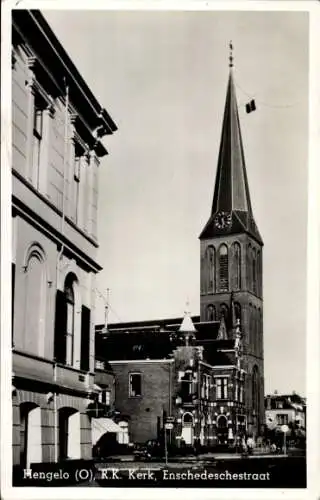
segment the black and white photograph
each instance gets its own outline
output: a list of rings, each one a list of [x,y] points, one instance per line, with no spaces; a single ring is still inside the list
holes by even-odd
[[[268,490],[271,498],[275,491],[295,490],[300,499],[306,490],[310,415],[307,350],[308,324],[308,187],[310,100],[310,12],[306,9],[249,9],[240,9],[136,9],[44,8],[24,8],[23,3],[11,11],[10,86],[6,106],[10,106],[11,142],[3,168],[9,179],[7,234],[10,248],[7,264],[6,300],[10,306],[4,333],[7,349],[3,369],[10,363],[7,387],[10,406],[6,436],[10,435],[7,457],[13,491],[40,489],[61,498],[61,488],[94,495],[93,488],[122,490],[126,497],[137,488],[163,489],[202,490],[207,498],[217,498],[222,490],[231,490],[230,499],[240,490]]]

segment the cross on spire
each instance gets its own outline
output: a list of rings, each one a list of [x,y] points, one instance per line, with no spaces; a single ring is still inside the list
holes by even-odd
[[[233,52],[233,45],[231,40],[229,43],[229,68],[232,68],[233,66],[233,59],[234,61]]]

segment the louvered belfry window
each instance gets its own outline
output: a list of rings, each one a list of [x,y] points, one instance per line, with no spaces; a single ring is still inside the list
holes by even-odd
[[[228,250],[226,245],[222,245],[219,250],[219,283],[220,291],[228,291],[229,287],[229,279],[228,258]]]

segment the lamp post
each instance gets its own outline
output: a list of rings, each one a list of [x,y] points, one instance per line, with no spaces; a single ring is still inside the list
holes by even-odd
[[[281,426],[281,430],[283,433],[283,451],[286,456],[287,451],[286,436],[286,435],[289,430],[289,429],[288,425],[283,425]]]

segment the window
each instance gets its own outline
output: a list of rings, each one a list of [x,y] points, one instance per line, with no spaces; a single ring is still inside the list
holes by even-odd
[[[36,101],[34,109],[33,133],[32,148],[32,183],[38,190],[39,186],[39,180],[41,157],[42,146],[43,132],[43,107]]]
[[[74,311],[75,307],[74,296],[73,283],[68,280],[65,285],[65,292],[67,311],[66,334],[66,364],[72,366],[74,361],[73,357],[74,347],[73,349],[74,339],[74,322],[75,316]]]
[[[234,243],[233,248],[233,264],[232,269],[233,267],[232,273],[233,289],[238,291],[241,287],[241,249],[239,243]]]
[[[212,293],[215,289],[215,251],[213,246],[209,246],[207,249],[206,254],[206,271],[208,274],[208,291]]]
[[[216,311],[214,306],[210,304],[210,305],[207,306],[206,316],[207,321],[215,321],[216,319]]]
[[[211,378],[209,375],[205,374],[204,374],[202,381],[201,390],[201,397],[204,399],[209,399],[210,380]]]
[[[282,409],[283,407],[283,401],[276,401],[276,408],[278,409]]]
[[[193,393],[193,380],[192,373],[190,372],[186,372],[181,378],[181,396],[183,401],[188,400],[189,396]]]
[[[216,398],[219,399],[227,399],[228,395],[227,392],[227,385],[228,381],[226,377],[222,377],[224,378],[217,378],[216,381]]]
[[[39,244],[33,244],[28,251],[28,256],[25,268],[25,282],[24,319],[24,348],[28,351],[39,356],[44,356],[45,329],[46,309],[46,276],[45,255]]]
[[[252,277],[253,293],[257,294],[257,268],[256,255],[256,251],[257,250],[253,249],[252,264]]]
[[[220,309],[220,319],[223,315],[226,325],[228,322],[229,310],[227,305],[225,304],[221,304]]]
[[[109,406],[110,406],[111,398],[111,391],[106,389],[103,389],[99,394],[98,399],[99,403]]]
[[[124,421],[122,421],[118,424],[121,429],[121,432],[118,433],[118,440],[119,444],[128,444],[129,442],[129,436],[128,427],[128,423]]]
[[[235,386],[235,401],[238,401],[239,399],[239,385],[236,381]]]
[[[76,156],[74,160],[74,216],[75,222],[78,222],[79,216],[79,193],[80,185],[79,187],[80,181],[80,157]]]
[[[129,393],[130,397],[138,397],[142,395],[141,386],[141,374],[139,373],[133,373],[129,375]]]
[[[89,369],[89,356],[90,352],[88,339],[90,332],[90,310],[81,304],[81,297],[79,291],[79,284],[76,275],[70,271],[66,277],[63,290],[57,290],[56,297],[55,326],[54,351],[54,358],[59,363],[68,365],[86,371]]]
[[[288,423],[288,414],[277,414],[276,418],[277,420],[277,424],[280,425],[287,425]]]
[[[221,245],[221,246],[219,250],[219,285],[220,291],[227,291],[229,288],[229,279],[228,258],[228,249],[226,245]]]
[[[209,399],[210,393],[211,377],[208,375],[206,375],[205,378],[206,379],[205,384],[205,395],[206,399]]]
[[[239,399],[240,403],[243,403],[244,401],[243,397],[244,393],[244,389],[242,385],[240,386],[240,390]]]

